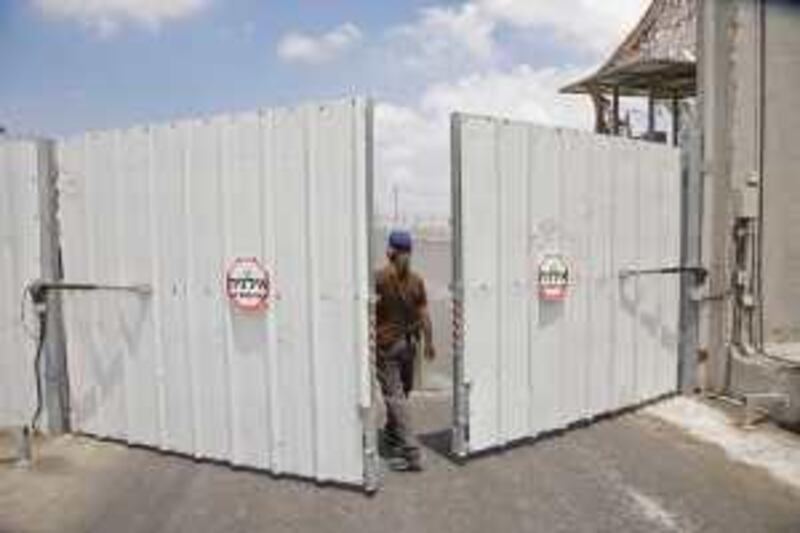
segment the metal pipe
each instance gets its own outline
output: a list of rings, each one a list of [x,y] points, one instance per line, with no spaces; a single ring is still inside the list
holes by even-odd
[[[757,153],[758,191],[758,204],[757,233],[755,250],[756,256],[754,272],[757,304],[757,322],[755,343],[760,352],[764,350],[764,310],[763,287],[763,262],[764,250],[763,241],[764,219],[765,149],[766,83],[766,0],[760,0],[758,8],[758,87],[757,137],[758,141]]]
[[[612,131],[615,136],[618,136],[620,133],[620,122],[619,113],[620,109],[619,94],[619,87],[615,86],[613,89],[612,108],[612,118],[613,122],[612,127]]]
[[[27,426],[22,426],[15,431],[16,441],[16,458],[15,465],[19,467],[26,468],[31,466],[33,454],[32,451],[32,438],[30,430]]]
[[[681,274],[686,273],[695,275],[698,283],[703,284],[708,274],[708,270],[704,267],[700,266],[671,266],[667,267],[646,268],[640,269],[630,268],[620,270],[619,277],[623,279],[634,276],[656,274]]]
[[[370,99],[367,104],[366,111],[366,139],[365,161],[367,176],[366,183],[367,209],[366,238],[368,262],[369,266],[367,271],[369,287],[368,309],[369,325],[368,374],[370,402],[368,407],[362,407],[364,448],[363,452],[364,470],[364,490],[369,494],[375,493],[381,486],[378,435],[378,430],[376,424],[376,404],[377,390],[375,369],[376,353],[376,306],[377,298],[375,284],[375,273],[372,267],[375,253],[373,236],[374,232],[374,102]]]
[[[452,451],[458,457],[466,457],[468,450],[468,387],[465,381],[463,334],[463,312],[464,288],[462,254],[461,165],[461,116],[455,113],[451,119],[451,195],[453,224],[452,277],[451,295],[453,310],[453,428]]]
[[[680,102],[679,98],[677,96],[673,96],[672,101],[672,146],[678,146],[679,142],[679,137],[681,125]]]
[[[43,300],[44,294],[48,291],[96,291],[100,290],[105,291],[117,291],[138,293],[144,295],[148,295],[152,293],[152,286],[145,284],[136,284],[130,285],[110,284],[73,282],[36,280],[28,285],[28,289],[35,301]]]

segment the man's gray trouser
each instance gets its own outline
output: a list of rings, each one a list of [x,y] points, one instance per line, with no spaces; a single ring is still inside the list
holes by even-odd
[[[408,459],[419,459],[419,448],[412,427],[409,407],[403,379],[404,369],[413,364],[415,353],[414,346],[403,338],[386,348],[379,351],[377,365],[377,372],[386,407],[386,415],[385,438],[390,447],[397,449]]]

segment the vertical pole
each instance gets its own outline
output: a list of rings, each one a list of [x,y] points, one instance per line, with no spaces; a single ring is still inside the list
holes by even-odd
[[[755,343],[760,352],[764,350],[765,334],[765,319],[763,277],[764,247],[764,213],[765,201],[764,197],[765,171],[766,100],[767,66],[766,62],[767,44],[766,39],[767,9],[766,0],[759,0],[758,4],[757,27],[758,42],[757,73],[757,88],[758,100],[756,118],[757,116],[757,155],[758,189],[758,212],[756,224],[755,263],[755,289],[757,301]]]
[[[674,95],[672,99],[672,146],[678,146],[681,126],[680,105],[680,101],[677,95]]]
[[[647,131],[649,139],[653,139],[653,135],[655,132],[655,103],[654,94],[651,88],[648,97],[648,116]]]
[[[681,156],[681,265],[691,267],[702,265],[701,241],[703,198],[703,185],[701,167],[701,135],[693,128],[691,133],[684,136]],[[698,278],[690,273],[682,273],[680,280],[680,296],[678,354],[678,385],[681,392],[688,394],[705,385],[698,380],[700,307],[696,297],[699,287]]]
[[[375,250],[373,237],[374,231],[374,104],[372,100],[368,100],[366,106],[366,148],[365,153],[366,163],[366,217],[368,277],[369,290],[368,305],[369,339],[368,363],[370,398],[369,407],[363,410],[363,433],[364,449],[363,453],[364,467],[364,488],[367,493],[374,493],[380,488],[380,481],[377,425],[375,421],[376,415],[375,396],[376,388],[375,365],[376,355],[375,332],[376,303],[375,284],[373,262]]]
[[[698,108],[702,134],[699,166],[702,195],[702,238],[700,250],[703,265],[710,270],[704,295],[726,294],[730,288],[729,241],[732,221],[728,199],[732,197],[730,177],[730,150],[731,54],[731,28],[738,8],[735,2],[710,1],[698,3],[698,24],[697,29],[698,55],[697,66]],[[727,299],[705,300],[699,309],[700,323],[700,347],[708,356],[708,387],[718,392],[726,390],[730,358],[729,343],[730,305]]]
[[[17,450],[16,457],[17,457],[15,465],[21,467],[26,468],[31,465],[32,457],[32,447],[30,429],[26,426],[21,426],[16,432],[16,437],[17,441],[16,446]]]
[[[43,407],[48,431],[56,434],[69,431],[69,395],[67,369],[65,335],[62,317],[61,297],[58,291],[47,291],[46,296],[45,335],[43,349],[43,372],[41,385],[43,393]],[[46,281],[60,281],[63,277],[60,258],[60,236],[58,220],[57,171],[54,142],[48,140],[38,142],[38,158],[37,163],[40,222],[40,277]]]
[[[464,295],[462,261],[462,194],[461,116],[454,113],[451,117],[451,179],[452,255],[452,273],[453,353],[453,428],[452,451],[457,457],[465,458],[468,452],[468,389],[464,374],[463,327],[463,305]]]
[[[619,87],[615,86],[613,89],[612,112],[613,116],[612,117],[613,124],[612,125],[612,131],[615,136],[619,136],[620,132],[620,120],[619,115],[620,111],[619,104]]]

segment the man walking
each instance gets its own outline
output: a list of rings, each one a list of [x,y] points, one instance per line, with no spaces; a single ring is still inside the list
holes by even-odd
[[[405,231],[395,230],[390,233],[387,252],[388,264],[376,275],[377,307],[376,311],[377,327],[377,372],[386,407],[386,423],[384,431],[384,438],[391,460],[390,465],[399,470],[418,471],[422,469],[420,449],[411,426],[408,398],[413,378],[413,367],[416,347],[422,335],[424,341],[426,358],[431,360],[436,356],[432,341],[432,327],[427,307],[427,299],[424,282],[410,267],[412,244],[411,235]]]

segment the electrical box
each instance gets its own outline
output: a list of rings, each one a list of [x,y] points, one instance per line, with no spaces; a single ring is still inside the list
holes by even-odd
[[[760,180],[758,175],[754,173],[749,176],[745,185],[741,187],[737,190],[736,199],[737,204],[736,207],[737,216],[741,218],[757,218],[759,210],[759,196]]]

